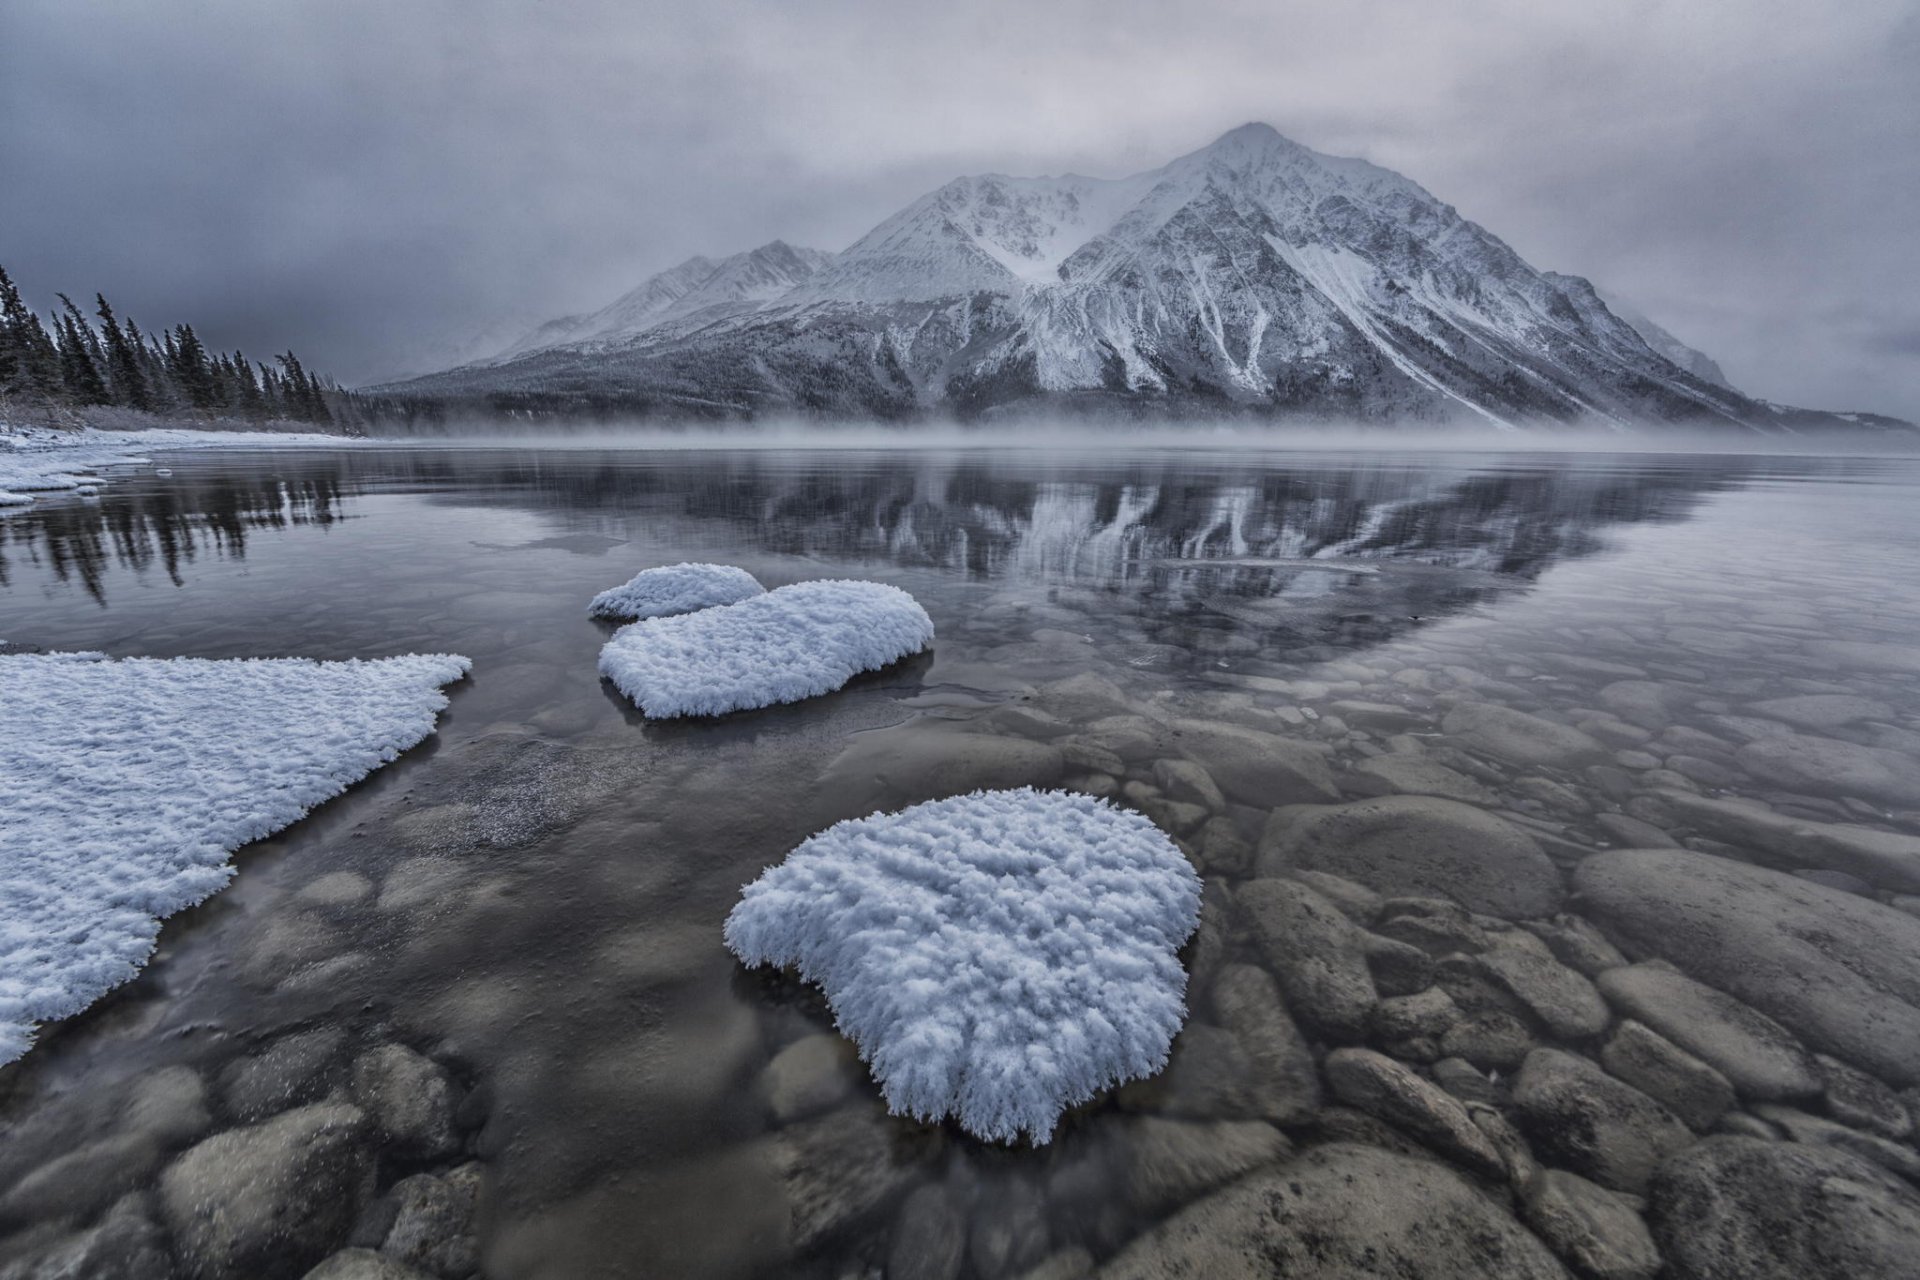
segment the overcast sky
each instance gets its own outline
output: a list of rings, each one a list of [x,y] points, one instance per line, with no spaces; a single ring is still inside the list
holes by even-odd
[[[1535,266],[1587,275],[1718,359],[1743,390],[1804,405],[1920,413],[1920,0],[1318,0],[937,0],[566,0],[0,0],[0,257],[36,304],[101,290],[145,324],[189,320],[219,346],[292,347],[349,382],[429,365],[464,342],[611,300],[645,275],[695,253],[722,254],[777,238],[837,250],[916,195],[964,172],[1120,174],[1156,166],[1243,121],[1262,120],[1317,150],[1361,156],[1404,173],[1507,240]]]

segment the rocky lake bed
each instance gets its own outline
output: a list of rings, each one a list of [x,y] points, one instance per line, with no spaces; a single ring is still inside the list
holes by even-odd
[[[431,740],[294,826],[242,851],[232,887],[169,922],[146,972],[0,1070],[0,1280],[64,1277],[394,1280],[652,1275],[940,1278],[1375,1276],[1895,1280],[1920,1263],[1920,468],[1892,460],[1146,453],[1103,461],[878,452],[714,454],[372,448],[188,455],[0,520],[0,594],[11,644],[158,656],[467,654],[474,664]],[[729,956],[720,931],[744,884],[831,823],[987,787],[1078,791],[1142,813],[1174,840],[1203,879],[1199,927],[1182,951],[1188,1013],[1164,1069],[1068,1111],[1047,1143],[998,1143],[891,1114],[816,988]],[[594,656],[611,632],[584,605],[637,570],[694,558],[741,565],[766,585],[856,576],[909,590],[936,625],[932,648],[812,701],[703,720],[650,722],[600,679]]]

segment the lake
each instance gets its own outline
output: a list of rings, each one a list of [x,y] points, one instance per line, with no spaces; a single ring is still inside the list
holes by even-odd
[[[0,517],[0,637],[16,645],[137,655],[365,657],[447,651],[473,659],[432,739],[287,830],[243,850],[230,888],[167,924],[150,968],[0,1071],[0,1270],[68,1248],[98,1275],[183,1275],[168,1165],[215,1132],[268,1130],[235,1155],[279,1231],[287,1276],[346,1246],[378,1247],[443,1277],[1012,1275],[1159,1274],[1183,1251],[1263,1239],[1300,1274],[1359,1274],[1353,1221],[1316,1218],[1315,1185],[1351,1186],[1464,1248],[1459,1275],[1549,1275],[1576,1207],[1616,1251],[1828,1231],[1797,1189],[1853,1176],[1859,1213],[1918,1242],[1920,1073],[1920,462],[1785,457],[1115,450],[1109,453],[355,447],[162,454],[101,490]],[[719,931],[743,884],[831,822],[967,790],[1029,783],[1087,791],[1142,810],[1182,843],[1207,883],[1200,931],[1185,952],[1190,1018],[1166,1071],[1069,1113],[1049,1145],[1004,1147],[887,1114],[816,989],[732,959]],[[934,648],[814,701],[709,720],[646,722],[595,670],[611,626],[587,618],[585,601],[643,568],[689,560],[740,564],[770,586],[816,578],[872,578],[912,592],[936,622]],[[369,1103],[365,1063],[395,1046],[440,1088]],[[283,1120],[351,1097],[390,1120],[297,1130]],[[1248,1203],[1273,1167],[1301,1201]],[[1577,1177],[1524,1196],[1542,1165]]]

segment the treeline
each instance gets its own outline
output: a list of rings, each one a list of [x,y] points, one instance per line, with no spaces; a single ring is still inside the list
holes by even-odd
[[[210,352],[189,324],[150,334],[116,312],[99,293],[91,317],[63,293],[46,321],[25,304],[6,270],[0,266],[0,420],[61,422],[85,418],[88,410],[115,408],[166,417],[227,418],[256,422],[285,421],[324,427],[355,419],[347,395],[306,368],[290,349],[267,362],[252,361],[240,351]]]

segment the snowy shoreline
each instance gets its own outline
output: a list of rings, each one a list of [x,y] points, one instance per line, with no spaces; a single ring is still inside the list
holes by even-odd
[[[0,422],[0,508],[31,506],[34,493],[75,491],[111,481],[111,477],[99,474],[103,469],[147,464],[152,451],[217,448],[336,447],[363,443],[362,438],[310,432],[221,431],[186,428],[159,428],[143,430],[114,430],[89,427],[73,430],[14,426]]]

